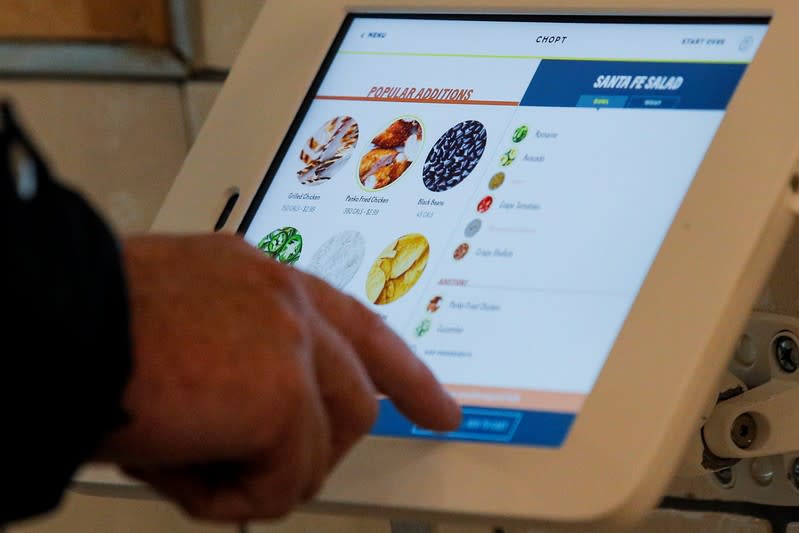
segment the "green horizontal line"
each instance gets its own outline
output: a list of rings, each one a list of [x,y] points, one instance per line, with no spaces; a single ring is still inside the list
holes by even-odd
[[[745,61],[726,61],[704,60],[684,60],[624,58],[595,58],[544,56],[510,55],[470,54],[424,53],[400,52],[349,51],[344,50],[339,52],[340,54],[357,55],[390,56],[423,57],[475,58],[478,59],[508,59],[529,60],[533,59],[546,60],[574,61],[615,62],[671,63],[723,64],[749,64]]]

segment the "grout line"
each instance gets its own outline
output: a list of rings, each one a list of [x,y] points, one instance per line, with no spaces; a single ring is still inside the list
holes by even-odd
[[[738,501],[699,500],[671,497],[665,497],[661,502],[659,508],[693,512],[707,512],[738,515],[763,520],[771,523],[772,533],[785,533],[790,524],[799,522],[799,509],[794,507],[775,506]]]
[[[45,71],[33,72],[5,71],[0,65],[0,80],[30,80],[59,81],[125,83],[131,84],[140,83],[184,84],[190,82],[224,82],[227,78],[227,71],[202,71],[192,72],[182,77],[166,78],[161,76],[109,74],[66,72]]]
[[[186,81],[224,81],[228,78],[229,71],[225,70],[209,69],[195,71],[189,72]]]
[[[194,144],[195,138],[193,130],[192,117],[187,90],[188,90],[186,82],[179,83],[178,89],[180,93],[180,105],[183,118],[183,128],[182,128],[185,140],[185,145],[189,151]],[[247,533],[244,530],[245,526],[241,525],[242,531],[239,533]]]
[[[0,67],[0,80],[15,81],[55,81],[78,82],[118,83],[133,84],[160,84],[171,85],[185,81],[180,78],[166,78],[158,76],[143,76],[109,75],[90,73],[52,72],[32,72],[28,73],[4,71]]]
[[[134,46],[115,43],[91,43],[55,42],[51,43],[31,42],[0,42],[0,64],[6,73],[21,75],[32,75],[43,74],[67,76],[93,76],[131,78],[141,77],[171,80],[186,78],[189,69],[188,65],[171,50],[167,48]]]
[[[183,62],[187,64],[191,64],[196,56],[196,44],[193,36],[192,27],[195,23],[193,3],[190,3],[186,0],[169,0],[168,5],[170,26],[172,37],[172,44]]]

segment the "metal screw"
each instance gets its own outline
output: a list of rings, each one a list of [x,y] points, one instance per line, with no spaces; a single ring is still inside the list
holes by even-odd
[[[731,430],[731,438],[735,445],[744,450],[750,448],[754,443],[757,436],[757,424],[753,416],[747,412],[737,417],[733,424]]]
[[[750,471],[753,479],[758,485],[766,487],[772,483],[775,476],[775,471],[773,463],[770,458],[759,457],[754,459],[753,459],[750,465]]]
[[[734,484],[734,471],[730,468],[724,468],[713,473],[717,481],[725,488],[731,488]]]
[[[744,334],[741,337],[736,348],[734,358],[741,366],[750,367],[757,361],[757,352],[752,340],[748,335]]]
[[[779,365],[782,370],[788,373],[795,373],[799,368],[799,347],[793,337],[785,334],[781,334],[773,341],[773,349]]]

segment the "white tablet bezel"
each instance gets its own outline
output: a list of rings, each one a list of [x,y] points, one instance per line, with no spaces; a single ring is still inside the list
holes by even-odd
[[[793,215],[788,199],[799,134],[799,69],[795,69],[795,28],[799,27],[799,3],[790,0],[486,0],[327,0],[323,1],[267,2],[152,228],[154,232],[210,231],[232,191],[242,194],[224,230],[236,231],[348,12],[407,13],[481,13],[754,16],[772,16],[769,32],[731,103],[726,116],[676,218],[594,388],[561,450],[373,437],[364,440],[339,467],[309,509],[469,518],[488,522],[619,523],[636,519],[657,503],[676,468],[686,441],[696,431],[738,334],[791,226]]]

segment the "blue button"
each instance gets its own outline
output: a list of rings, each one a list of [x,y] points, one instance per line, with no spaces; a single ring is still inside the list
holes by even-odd
[[[679,97],[671,97],[667,96],[663,97],[652,97],[636,96],[630,98],[627,107],[634,108],[675,108],[679,105],[680,99]]]
[[[581,95],[578,100],[577,107],[611,108],[623,108],[627,105],[628,96],[587,95]]]
[[[437,433],[415,426],[411,429],[413,434],[424,436],[435,436],[441,438],[477,440],[497,442],[507,442],[512,439],[521,421],[523,414],[518,412],[489,409],[464,408],[461,427],[457,430],[449,433]]]

